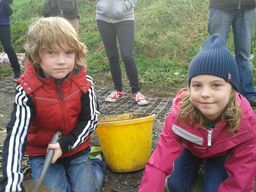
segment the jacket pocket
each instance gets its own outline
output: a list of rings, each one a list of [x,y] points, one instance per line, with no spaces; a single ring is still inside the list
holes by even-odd
[[[239,4],[241,9],[246,8],[246,9],[251,8],[251,9],[256,7],[256,0],[239,0]]]
[[[125,17],[127,15],[128,11],[125,5],[124,0],[115,0],[112,4],[111,1],[101,0],[97,3],[97,13],[112,19],[121,19]]]
[[[44,5],[43,3],[42,14],[44,17],[57,16],[61,16],[61,11],[59,9],[59,4],[58,6],[59,0],[45,0]]]
[[[66,12],[67,10],[67,12],[70,11],[74,10],[75,6],[75,4],[74,0],[58,0],[58,5],[60,10],[61,8],[61,10]]]

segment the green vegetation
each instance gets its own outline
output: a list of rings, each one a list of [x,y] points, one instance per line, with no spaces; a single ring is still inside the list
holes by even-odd
[[[199,50],[202,43],[207,38],[208,1],[200,0],[139,0],[136,10],[136,33],[135,52],[140,80],[143,92],[160,95],[169,95],[174,93],[181,87],[186,85],[186,78],[188,64],[193,57]],[[95,20],[95,3],[80,0],[80,39],[87,45],[89,52],[89,57],[87,62],[88,73],[95,79],[95,85],[112,86],[111,77],[108,64],[103,45],[98,32]],[[32,21],[32,19],[39,16],[42,3],[42,0],[15,0],[13,4],[14,13],[12,17],[12,36],[13,42],[16,52],[23,52],[23,46],[28,24]],[[124,67],[123,69],[125,88],[128,92],[129,88],[125,74]],[[229,44],[231,48],[233,47],[232,38],[230,36]],[[256,53],[256,43],[254,43],[253,51]]]

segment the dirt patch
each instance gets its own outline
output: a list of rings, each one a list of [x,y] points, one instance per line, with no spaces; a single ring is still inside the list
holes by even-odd
[[[155,114],[156,116],[153,127],[152,150],[153,150],[155,146],[163,125],[164,118],[166,114],[171,106],[171,98],[161,98],[149,97],[150,104],[146,106],[139,106],[131,100],[131,96],[129,94],[123,99],[117,102],[113,103],[108,103],[104,102],[104,98],[111,92],[111,89],[106,88],[104,89],[95,87],[97,93],[101,114],[102,116],[109,115],[114,115],[126,113],[141,114]],[[143,170],[127,173],[115,173],[108,171],[106,177],[104,185],[103,191],[108,192],[133,192],[137,191],[143,172]],[[9,119],[12,108],[13,103],[15,94],[14,93],[15,84],[10,77],[0,77],[1,84],[0,87],[0,144],[2,144],[3,139],[5,135],[5,126]],[[30,172],[29,163],[27,157],[25,157],[22,163],[23,165],[23,171],[25,174],[25,178],[30,178]],[[98,139],[95,133],[92,136],[92,144],[99,145]],[[0,151],[2,151],[1,146],[0,147]]]
[[[117,102],[113,103],[108,103],[104,102],[104,98],[112,91],[108,88],[100,88],[96,87],[95,89],[97,93],[101,114],[102,116],[109,115],[116,115],[125,113],[144,114],[155,114],[156,118],[153,125],[152,150],[152,152],[157,143],[159,136],[161,132],[165,117],[169,110],[172,104],[172,97],[155,97],[151,95],[148,99],[150,102],[150,104],[146,106],[139,106],[130,99],[132,98],[128,95],[123,99]],[[138,191],[138,187],[140,183],[143,174],[143,170],[127,173],[115,173],[107,171],[106,177],[103,189],[103,192],[134,192]],[[1,84],[0,87],[0,155],[1,157],[2,146],[1,144],[5,135],[5,126],[8,121],[11,111],[14,98],[14,91],[15,83],[11,81],[11,77],[0,77]],[[30,173],[29,162],[26,156],[22,163],[23,167],[23,171],[26,179],[30,179]],[[92,135],[92,139],[91,143],[94,145],[99,145],[99,142],[95,132]],[[196,190],[196,192],[200,192],[200,190]]]

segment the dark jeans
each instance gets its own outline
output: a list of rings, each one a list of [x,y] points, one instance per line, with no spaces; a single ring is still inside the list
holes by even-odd
[[[209,11],[209,17],[208,30],[209,34],[219,33],[227,40],[230,31],[232,26],[234,39],[235,51],[235,56],[238,67],[240,78],[240,87],[239,92],[241,93],[249,100],[256,98],[256,91],[253,84],[253,67],[252,63],[250,59],[251,51],[251,47],[253,32],[254,24],[256,16],[255,12],[256,9],[229,11],[217,9],[212,9],[212,7]]]
[[[195,156],[188,150],[184,148],[184,150],[178,159],[174,162],[174,170],[171,176],[168,177],[167,182],[167,187],[170,192],[190,192],[197,178],[198,171],[199,167],[203,160]],[[222,156],[218,157],[210,158],[205,161],[204,180],[204,192],[217,192],[218,188],[222,181],[226,179],[228,175],[224,167],[225,159],[226,161],[227,156]]]
[[[16,76],[20,76],[21,72],[20,67],[17,56],[11,44],[11,36],[10,25],[0,25],[0,40],[3,46],[4,50],[7,54],[11,64],[11,66],[15,75]]]
[[[118,44],[122,59],[125,65],[126,73],[128,77],[133,94],[139,91],[139,86],[137,69],[135,63],[133,54],[134,34],[135,36],[134,21],[132,20],[119,22],[117,23],[109,23],[101,20],[97,20],[97,26],[104,44],[105,49],[108,57],[111,72],[114,85],[116,90],[121,91],[123,90],[122,78],[121,69],[119,61],[119,57]]]

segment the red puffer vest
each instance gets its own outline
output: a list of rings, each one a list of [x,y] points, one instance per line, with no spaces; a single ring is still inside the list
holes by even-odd
[[[31,120],[28,132],[27,139],[26,151],[28,155],[33,156],[45,155],[46,153],[47,146],[55,132],[59,130],[65,135],[69,134],[77,125],[77,123],[81,108],[81,101],[80,101],[82,94],[87,92],[91,85],[91,83],[86,80],[86,70],[83,69],[76,73],[72,73],[58,85],[54,79],[46,79],[38,77],[36,69],[31,65],[27,64],[24,74],[17,82],[22,86],[24,90],[32,99],[34,103],[35,111]],[[63,155],[63,157],[70,156],[88,148],[90,139],[88,138],[86,142],[78,146],[76,149],[69,151]]]

